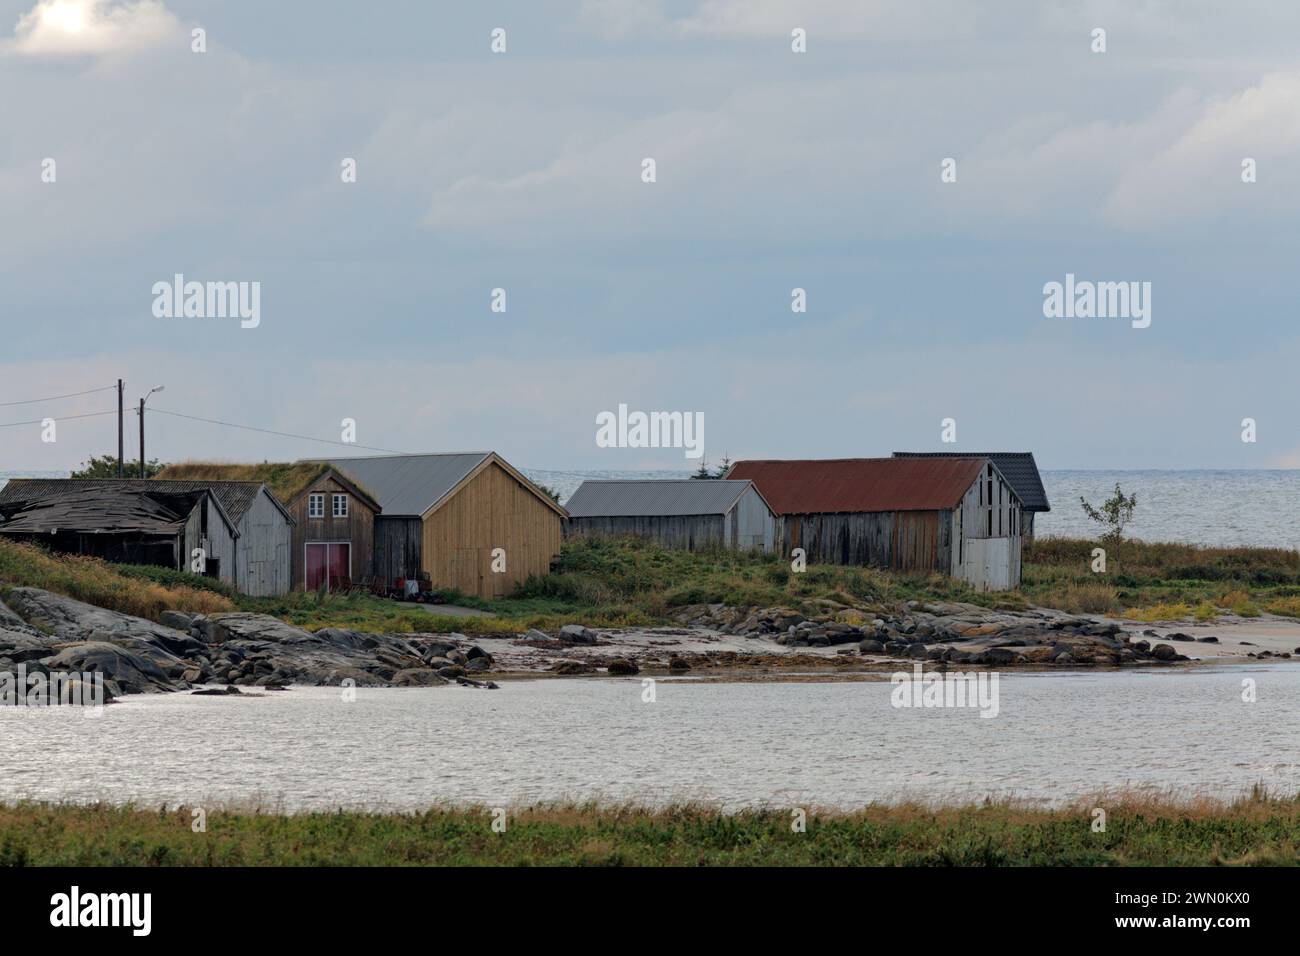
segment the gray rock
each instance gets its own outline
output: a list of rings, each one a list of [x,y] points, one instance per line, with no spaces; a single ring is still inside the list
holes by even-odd
[[[426,669],[406,669],[396,673],[392,680],[393,686],[404,687],[420,687],[446,685],[447,681],[439,673]]]
[[[154,660],[114,644],[103,642],[89,642],[69,645],[42,661],[50,671],[102,673],[106,681],[110,680],[125,693],[143,693],[181,690],[181,685],[172,679]]]
[[[1179,655],[1173,646],[1168,644],[1157,644],[1151,651],[1151,656],[1157,660],[1166,661],[1171,661],[1177,659]]]
[[[160,613],[159,618],[161,624],[186,633],[190,631],[193,625],[193,616],[184,612],[173,610],[165,610]]]
[[[524,635],[523,639],[534,641],[549,641],[553,639],[544,632],[534,628],[530,628]]]
[[[598,638],[597,633],[579,624],[569,624],[562,627],[557,638],[567,643],[585,645],[596,645]]]
[[[23,634],[41,636],[42,632],[38,629],[30,625],[6,605],[3,600],[0,600],[0,635],[7,631],[17,634]]]
[[[859,643],[859,652],[863,654],[878,654],[883,653],[885,649],[885,645],[878,640],[870,639],[865,639]]]

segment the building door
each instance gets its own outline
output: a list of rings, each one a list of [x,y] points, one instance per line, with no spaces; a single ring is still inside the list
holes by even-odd
[[[308,543],[305,547],[306,590],[315,591],[325,585],[327,590],[335,590],[341,582],[350,581],[350,543]]]

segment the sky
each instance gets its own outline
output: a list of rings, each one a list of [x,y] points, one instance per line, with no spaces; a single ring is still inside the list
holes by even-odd
[[[600,446],[596,416],[619,408],[703,415],[705,458],[885,456],[894,450],[1032,450],[1043,468],[1298,468],[1296,258],[1300,242],[1300,3],[968,0],[540,0],[474,3],[145,0],[0,0],[0,470],[60,470],[117,448],[113,391],[14,405],[125,382],[128,407],[155,386],[146,419],[149,458],[242,461],[348,454],[347,448],[193,420],[198,417],[337,442],[352,418],[359,453],[495,450],[520,467],[544,469],[695,468],[683,450]],[[1151,320],[1044,316],[1044,284],[1076,280],[1150,283]],[[186,280],[259,283],[260,320],[156,315],[154,284]],[[127,415],[127,455],[137,454],[136,416]],[[793,289],[805,289],[807,311],[791,311]],[[493,289],[505,289],[506,311],[492,311]],[[1256,442],[1242,442],[1244,418],[1254,419]],[[793,30],[804,30],[807,52],[792,51]]]

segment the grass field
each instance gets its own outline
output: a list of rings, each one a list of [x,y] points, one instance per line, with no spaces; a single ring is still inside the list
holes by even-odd
[[[1129,797],[1102,799],[1065,809],[1041,810],[1000,802],[939,809],[916,804],[873,805],[853,813],[807,813],[805,832],[795,832],[793,811],[785,809],[726,814],[707,807],[688,805],[655,810],[590,805],[541,806],[507,812],[504,833],[493,830],[494,811],[486,807],[437,808],[416,814],[208,812],[204,832],[196,832],[193,810],[30,804],[0,806],[0,866],[34,866],[619,865],[1119,866],[1296,865],[1300,862],[1300,800],[1275,800],[1258,794],[1230,804]],[[1105,809],[1105,832],[1093,831],[1094,807]]]
[[[843,605],[884,613],[911,599],[961,601],[997,608],[1018,609],[1036,605],[1077,613],[1122,614],[1150,621],[1209,620],[1228,613],[1252,617],[1264,612],[1300,617],[1300,552],[1257,548],[1212,548],[1128,541],[1109,557],[1106,575],[1090,571],[1094,542],[1080,539],[1044,539],[1025,547],[1022,586],[1013,592],[981,593],[942,575],[908,576],[870,568],[817,565],[795,574],[783,558],[726,551],[694,552],[668,550],[634,539],[586,539],[566,543],[554,574],[530,580],[510,598],[488,602],[447,591],[446,601],[487,611],[486,617],[439,617],[435,610],[363,595],[338,596],[297,593],[275,598],[248,598],[206,578],[164,569],[111,565],[92,559],[51,555],[35,547],[0,540],[0,587],[33,584],[108,608],[154,619],[165,608],[206,612],[239,609],[270,614],[307,629],[335,626],[377,632],[460,631],[473,634],[512,633],[528,627],[551,628],[576,621],[595,626],[663,625],[682,606],[699,603],[788,607],[807,613]]]

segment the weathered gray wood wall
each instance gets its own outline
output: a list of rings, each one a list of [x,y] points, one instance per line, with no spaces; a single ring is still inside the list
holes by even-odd
[[[948,573],[951,566],[951,511],[930,511],[871,512],[786,515],[783,521],[783,548],[787,555],[795,548],[804,548],[808,561],[854,565],[869,565],[911,572],[937,571]]]
[[[978,590],[986,591],[1011,589],[1019,586],[1021,575],[1022,524],[1023,512],[1019,500],[995,468],[987,465],[980,477],[965,494],[959,507],[953,512],[951,557],[955,576],[967,581]]]
[[[564,521],[565,536],[600,535],[633,535],[650,539],[668,548],[695,550],[710,547],[725,547],[728,541],[723,514],[695,516],[612,516],[569,518]]]
[[[756,489],[751,485],[740,497],[728,515],[728,539],[731,547],[740,550],[756,549],[770,551],[778,547],[778,521]]]
[[[212,495],[206,498],[203,520],[204,528],[200,544],[190,546],[186,551],[185,562],[188,570],[189,555],[194,547],[204,547],[207,559],[218,561],[218,579],[239,589],[241,583],[237,578],[236,536],[220,513]]]
[[[240,522],[236,557],[238,586],[243,593],[253,596],[275,596],[287,593],[291,587],[291,548],[292,532],[289,520],[271,499],[264,487],[258,494]]]
[[[373,572],[375,576],[382,579],[390,586],[399,578],[418,578],[421,569],[422,521],[419,517],[388,517],[381,514],[374,518]]]

